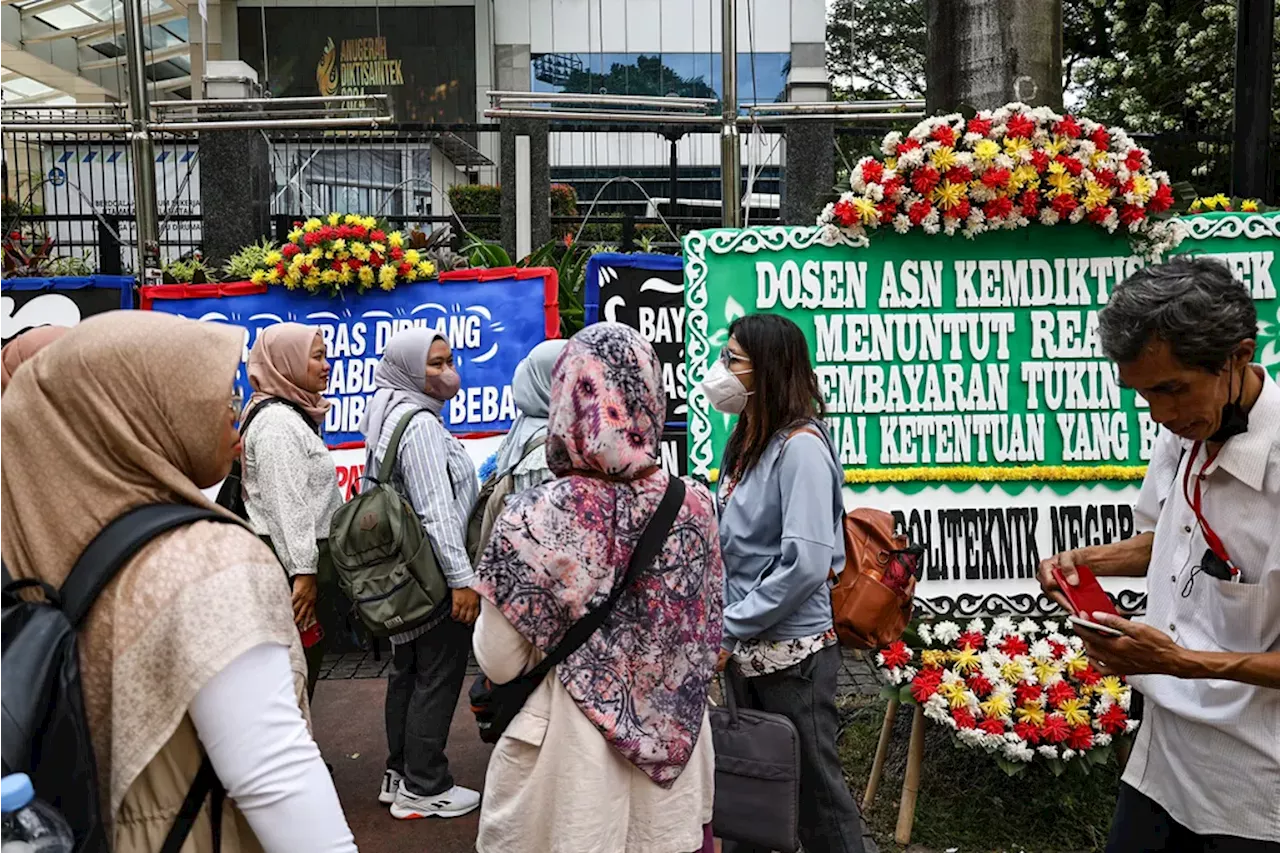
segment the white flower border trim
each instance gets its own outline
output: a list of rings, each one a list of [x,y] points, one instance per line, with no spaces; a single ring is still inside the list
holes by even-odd
[[[1246,216],[1236,215],[1226,215],[1217,217],[1199,216],[1182,217],[1181,220],[1187,229],[1189,239],[1196,240],[1221,239],[1232,239],[1243,236],[1248,239],[1280,238],[1280,213],[1261,214],[1255,213]]]

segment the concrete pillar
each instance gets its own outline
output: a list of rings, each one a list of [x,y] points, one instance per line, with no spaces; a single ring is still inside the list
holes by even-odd
[[[835,146],[834,123],[826,120],[797,120],[786,123],[786,144],[787,161],[783,176],[781,194],[781,222],[786,225],[813,225],[835,186]]]
[[[515,261],[529,252],[550,241],[552,232],[550,217],[549,123],[540,119],[507,119],[502,120],[500,135],[501,227],[501,243]]]
[[[268,144],[260,130],[211,130],[200,135],[200,192],[203,248],[206,261],[211,264],[222,264],[234,252],[270,233],[270,204],[273,182]],[[258,97],[257,73],[242,61],[211,61],[205,80],[209,98],[243,98]],[[219,107],[221,113],[242,113],[245,119],[263,116],[260,107],[228,107]]]
[[[975,109],[992,109],[1014,101],[1062,110],[1062,0],[926,0],[927,47],[926,54],[926,112],[951,112],[965,106]]]

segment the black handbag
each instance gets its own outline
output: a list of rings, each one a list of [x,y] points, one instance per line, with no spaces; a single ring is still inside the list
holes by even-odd
[[[715,789],[713,813],[713,833],[715,837],[782,853],[796,853],[801,848],[798,834],[800,793],[800,743],[796,726],[784,715],[738,707],[733,675],[727,677],[724,691],[725,707],[710,708],[709,717],[715,754]]]
[[[470,704],[477,721],[482,742],[492,744],[496,743],[533,693],[551,670],[583,645],[590,636],[601,626],[623,592],[658,556],[683,504],[686,490],[680,478],[671,477],[663,497],[637,543],[624,576],[614,587],[606,600],[573,625],[562,640],[531,670],[504,684],[495,684],[481,672],[469,691]]]

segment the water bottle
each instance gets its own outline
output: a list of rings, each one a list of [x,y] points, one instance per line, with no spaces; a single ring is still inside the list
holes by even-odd
[[[3,777],[0,781],[0,853],[73,853],[74,835],[62,815],[47,803],[36,798],[30,778],[25,774],[19,773]]]

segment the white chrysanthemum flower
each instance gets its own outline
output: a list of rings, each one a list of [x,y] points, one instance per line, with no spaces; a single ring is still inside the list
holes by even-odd
[[[839,228],[835,225],[831,223],[825,223],[821,229],[818,238],[818,242],[822,245],[829,247],[833,247],[841,244],[841,233]]]
[[[979,182],[975,182],[970,185],[969,194],[972,201],[984,203],[993,199],[997,196],[997,192],[993,189]]]
[[[893,227],[896,232],[902,234],[909,232],[912,226],[910,219],[906,214],[899,214],[894,217],[893,223]]]
[[[891,156],[895,154],[898,146],[902,139],[902,134],[896,130],[887,134],[882,141],[881,150],[884,155]]]
[[[908,171],[920,167],[924,162],[926,154],[923,148],[915,148],[906,152],[899,156],[898,165],[901,170]]]
[[[966,627],[966,632],[971,633],[985,633],[986,629],[986,622],[980,618],[976,618],[971,620]]]
[[[998,667],[1002,666],[1010,661],[1011,659],[1009,655],[997,648],[993,648],[987,651],[989,651],[991,663],[995,666]]]
[[[1013,618],[1007,615],[997,617],[993,620],[991,632],[1003,635],[1014,633],[1015,629],[1015,624]]]
[[[819,217],[819,221],[820,225],[824,221],[830,221],[834,219],[834,203],[828,203],[823,209]]]
[[[1082,651],[1084,647],[1083,640],[1078,636],[1073,636],[1068,639],[1068,644],[1074,651]]]
[[[867,184],[866,194],[869,198],[878,203],[884,201],[884,189],[882,185],[878,183]]]
[[[963,141],[970,146],[971,146],[982,140],[984,135],[973,132],[966,132],[963,137]]]
[[[1043,745],[1038,747],[1037,752],[1043,757],[1049,759],[1056,759],[1059,757],[1057,747],[1050,745]]]
[[[1107,747],[1112,741],[1112,736],[1105,733],[1100,733],[1094,736],[1094,745],[1098,747]]]
[[[1044,639],[1040,639],[1035,641],[1031,646],[1029,652],[1031,658],[1042,660],[1050,660],[1053,656],[1052,648],[1048,640]]]
[[[931,645],[933,641],[933,628],[931,624],[926,622],[921,622],[917,630],[917,634],[925,645]],[[904,215],[898,218],[906,218]]]
[[[955,156],[958,165],[972,168],[974,164],[974,156],[971,152],[963,151],[956,151]]]
[[[1034,757],[1034,752],[1025,742],[1017,743],[1011,743],[1007,742],[1003,744],[1002,751],[1005,758],[1012,761],[1025,762],[1031,762]]]
[[[1012,170],[1016,166],[1015,162],[1011,156],[1005,153],[999,153],[994,160],[994,165],[1001,168]]]
[[[1069,644],[1069,637],[1057,630],[1057,623],[1053,623],[1055,626],[1055,630],[1047,635],[1046,639],[1051,642],[1060,644],[1065,646]],[[1048,623],[1046,623],[1046,629],[1048,629]]]
[[[1068,761],[1076,757],[1077,753],[1073,750],[1069,748],[1063,748],[1061,756],[1064,761]]]
[[[1018,626],[1018,633],[1025,637],[1039,633],[1039,625],[1034,621],[1030,619],[1023,619]]]
[[[1127,712],[1130,710],[1132,699],[1132,691],[1126,690],[1121,695],[1117,702],[1121,708]]]
[[[973,748],[981,747],[985,745],[985,733],[977,729],[966,729],[957,731],[957,740],[966,746]]]
[[[1054,685],[1065,680],[1062,673],[1058,672],[1051,675],[1046,679],[1043,682],[1042,686],[1046,688],[1052,687]]]
[[[1087,213],[1086,209],[1082,206],[1081,206],[1074,209],[1069,216],[1069,221],[1074,224],[1077,224],[1084,220]]]
[[[951,719],[950,714],[945,699],[936,695],[928,700],[924,707],[924,715],[935,722],[945,724]],[[935,699],[940,701],[935,703]]]
[[[1130,719],[1126,721],[1125,727],[1126,733],[1131,733],[1136,730],[1139,726],[1139,721]]]
[[[944,668],[942,672],[941,682],[945,684],[957,683],[963,681],[962,677],[952,669],[948,668]]]
[[[1050,207],[1046,207],[1040,211],[1039,219],[1041,223],[1047,226],[1052,226],[1058,224],[1060,217],[1056,210]]]
[[[1106,693],[1100,693],[1094,708],[1095,714],[1101,714],[1106,712],[1112,705],[1116,704],[1116,700],[1110,695]],[[1095,724],[1097,722],[1095,717]]]
[[[953,236],[959,228],[959,223],[956,219],[947,218],[943,227],[944,233],[948,236]]]
[[[939,233],[940,229],[937,219],[926,219],[922,224],[923,229],[926,234],[935,235]]]
[[[948,620],[938,623],[934,628],[934,635],[937,641],[942,644],[951,644],[960,636],[961,631],[958,625],[954,622]]]
[[[976,715],[980,708],[980,702],[975,693],[971,690],[966,689],[962,695],[966,706],[970,712]]]
[[[1090,158],[1096,153],[1097,149],[1095,143],[1085,137],[1076,141],[1076,151],[1082,160]]]

